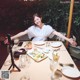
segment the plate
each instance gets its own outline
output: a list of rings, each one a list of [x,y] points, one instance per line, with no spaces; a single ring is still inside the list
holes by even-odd
[[[40,46],[45,44],[45,42],[43,41],[34,41],[33,44],[36,45]]]
[[[78,69],[72,67],[66,66],[62,68],[62,73],[66,76],[72,78],[76,78],[80,77],[80,71],[79,73]]]
[[[60,42],[53,42],[49,44],[54,48],[57,48],[61,46],[63,44]]]
[[[49,47],[44,47],[43,50],[44,54],[45,53],[53,52],[53,49]]]
[[[39,62],[47,58],[47,56],[43,53],[44,52],[39,49],[34,49],[36,50],[32,49],[30,51],[29,49],[27,53],[34,61]]]

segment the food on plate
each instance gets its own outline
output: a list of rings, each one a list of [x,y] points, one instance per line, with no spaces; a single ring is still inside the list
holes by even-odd
[[[32,44],[30,40],[25,46],[25,48],[30,49],[32,49]]]
[[[31,50],[27,52],[28,55],[36,61],[40,61],[45,58],[46,58],[45,54],[43,54],[43,52],[37,49],[33,49],[35,50]]]
[[[44,54],[37,50],[36,50],[32,52],[33,56],[33,58],[37,60],[38,59],[44,58]]]

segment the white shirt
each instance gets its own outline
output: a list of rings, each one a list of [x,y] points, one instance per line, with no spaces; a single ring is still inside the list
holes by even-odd
[[[45,41],[47,38],[48,37],[51,35],[54,30],[50,25],[43,25],[43,27],[41,29],[38,27],[34,25],[30,27],[29,27],[27,31],[28,31],[28,36],[30,39],[33,38],[32,42],[33,41]]]

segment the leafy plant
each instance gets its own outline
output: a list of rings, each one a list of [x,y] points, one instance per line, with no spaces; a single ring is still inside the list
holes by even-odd
[[[70,7],[70,3],[60,3],[60,0],[46,0],[45,3],[46,1],[45,6],[42,12],[43,14],[43,18],[45,23],[49,24],[58,31],[67,33],[67,27],[68,29],[67,25],[68,27],[69,13]],[[76,37],[78,45],[80,45],[80,35],[79,37],[80,31],[80,3],[75,3],[74,5],[73,14],[72,20],[72,24],[71,28],[72,26],[71,32],[71,36],[75,35],[74,36]]]

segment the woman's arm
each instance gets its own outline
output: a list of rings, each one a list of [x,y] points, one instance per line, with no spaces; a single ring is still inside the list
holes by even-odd
[[[11,37],[11,40],[13,40],[22,36],[28,33],[28,31],[26,30],[24,31],[19,33]]]
[[[19,33],[11,37],[11,40],[13,40],[22,36],[28,33],[28,30],[26,30],[24,31]],[[8,44],[9,43],[7,37],[4,42],[4,44]]]
[[[63,39],[64,39],[70,43],[71,45],[76,46],[77,44],[72,38],[68,38],[61,34],[60,32],[54,31],[53,34],[58,36]]]

